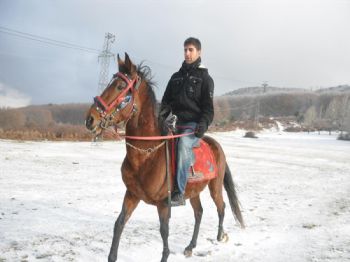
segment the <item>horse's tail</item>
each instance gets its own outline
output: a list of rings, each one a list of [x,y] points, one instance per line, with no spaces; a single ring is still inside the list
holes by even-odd
[[[237,220],[243,229],[245,227],[243,219],[240,208],[240,204],[237,195],[233,179],[232,178],[231,172],[227,163],[226,162],[224,181],[224,187],[227,193],[228,198],[230,203],[231,209],[234,215],[236,222]]]

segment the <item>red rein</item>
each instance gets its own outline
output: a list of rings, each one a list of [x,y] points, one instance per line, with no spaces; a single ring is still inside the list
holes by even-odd
[[[187,133],[175,135],[159,136],[146,136],[148,137],[142,136],[123,136],[127,139],[138,140],[167,140],[181,137],[186,136],[193,134],[195,133],[193,132],[189,133]]]

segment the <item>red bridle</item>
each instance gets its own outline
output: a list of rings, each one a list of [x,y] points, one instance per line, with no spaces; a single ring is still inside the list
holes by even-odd
[[[101,128],[105,129],[107,128],[117,112],[123,109],[123,108],[118,109],[122,102],[125,102],[127,93],[131,90],[131,100],[126,102],[128,103],[126,104],[133,103],[135,90],[139,90],[138,89],[141,83],[141,79],[138,75],[134,79],[130,79],[128,76],[119,72],[115,75],[121,78],[126,82],[127,86],[110,104],[107,104],[100,96],[96,96],[94,99],[97,110],[102,118],[100,124]],[[147,137],[139,136],[123,136],[127,139],[138,140],[166,140],[178,138],[183,136],[187,136],[195,133],[193,132],[189,133],[175,135],[161,136],[151,136]],[[131,108],[127,118],[126,119],[125,123],[132,117],[132,113],[135,109],[134,104]],[[146,152],[153,152],[154,148],[153,149],[149,149],[145,151],[141,149],[139,151]],[[115,107],[115,111],[109,114]],[[159,146],[155,147],[155,148],[159,149]],[[137,149],[135,146],[132,147]],[[161,145],[165,144],[163,142]],[[127,143],[129,146],[131,144]]]
[[[126,82],[127,86],[110,104],[107,104],[100,96],[96,96],[94,99],[97,109],[100,112],[101,116],[105,116],[109,114],[114,108],[119,106],[126,99],[126,95],[130,90],[131,92],[131,97],[132,101],[130,102],[133,102],[134,96],[134,92],[138,87],[140,80],[138,76],[133,79],[131,79],[125,75],[119,72],[115,75],[121,78],[122,79]]]

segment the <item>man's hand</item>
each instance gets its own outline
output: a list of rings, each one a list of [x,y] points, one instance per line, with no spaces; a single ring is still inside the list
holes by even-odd
[[[158,120],[158,125],[161,132],[161,135],[164,136],[168,134],[169,132],[170,131],[175,132],[176,127],[176,123],[177,119],[176,115],[173,115],[171,111],[170,107],[162,105],[161,109],[159,113]]]
[[[195,136],[199,138],[202,138],[203,137],[205,132],[207,131],[208,127],[207,123],[205,122],[199,122],[197,128],[195,132]]]
[[[167,106],[162,105],[160,111],[159,110],[158,121],[158,126],[160,130],[162,136],[167,135],[169,130],[168,129],[165,123],[165,121],[167,117],[171,111],[169,107]]]

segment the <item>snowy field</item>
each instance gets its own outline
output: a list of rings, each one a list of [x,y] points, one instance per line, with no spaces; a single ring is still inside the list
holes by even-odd
[[[216,239],[218,222],[216,210],[207,190],[201,195],[204,212],[197,247],[192,258],[186,258],[181,254],[191,239],[194,222],[192,210],[189,203],[184,207],[172,208],[169,242],[171,252],[168,261],[216,261],[264,262],[325,261],[350,261],[350,142],[338,141],[334,135],[322,134],[296,134],[273,132],[260,133],[258,139],[245,139],[239,131],[212,134],[223,146],[236,183],[247,227],[244,231],[235,223],[231,210],[227,207],[224,225],[231,239],[226,243],[218,243]],[[0,140],[0,261],[107,261],[114,223],[120,211],[125,188],[120,175],[120,166],[125,153],[125,144],[121,142],[104,142],[97,145],[85,142],[21,142]],[[131,262],[160,261],[162,245],[156,208],[141,202],[126,226],[122,236],[119,251],[119,261]]]

